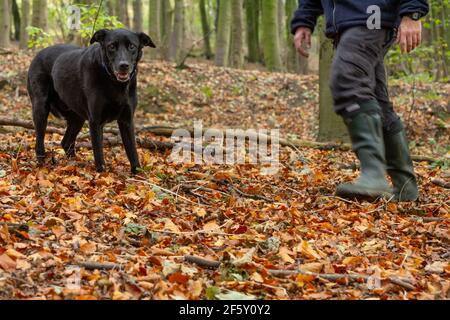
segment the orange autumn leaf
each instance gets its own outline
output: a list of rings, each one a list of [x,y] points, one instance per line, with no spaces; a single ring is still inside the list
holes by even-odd
[[[0,255],[0,267],[7,272],[12,271],[16,269],[16,262],[9,257],[5,252],[4,254]]]
[[[189,276],[187,276],[183,274],[180,272],[176,272],[169,275],[168,280],[168,281],[172,283],[184,284],[190,279]]]

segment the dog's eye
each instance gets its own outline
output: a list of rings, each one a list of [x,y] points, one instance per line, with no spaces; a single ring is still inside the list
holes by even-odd
[[[110,44],[109,46],[108,44],[108,50],[110,51],[114,51],[115,49],[115,45],[114,44]]]
[[[137,47],[135,45],[131,44],[129,44],[129,50],[133,50]]]

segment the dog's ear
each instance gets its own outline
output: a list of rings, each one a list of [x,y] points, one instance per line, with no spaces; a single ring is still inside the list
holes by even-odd
[[[101,29],[97,31],[96,31],[92,37],[90,41],[90,44],[94,44],[96,42],[102,42],[106,36],[107,35],[108,29]]]
[[[139,32],[138,34],[140,41],[141,46],[148,46],[154,48],[156,48],[156,46],[150,37],[146,34],[142,32]]]

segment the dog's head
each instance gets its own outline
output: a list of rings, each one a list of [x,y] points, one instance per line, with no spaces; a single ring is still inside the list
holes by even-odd
[[[103,53],[104,62],[119,82],[125,82],[129,81],[138,63],[142,56],[142,49],[146,46],[156,48],[156,47],[151,38],[146,34],[142,32],[134,32],[124,29],[116,29],[112,30],[102,29],[95,32],[90,42],[92,44],[96,42],[100,43]]]

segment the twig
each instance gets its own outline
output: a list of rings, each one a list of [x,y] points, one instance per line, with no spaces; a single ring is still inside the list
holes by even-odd
[[[77,265],[88,270],[107,270],[120,269],[121,265],[112,263],[106,263],[92,262],[89,261],[85,262],[78,262]]]
[[[21,231],[28,232],[29,230],[29,226],[26,224],[20,224],[5,222],[0,222],[0,226],[4,225],[7,226],[9,232],[16,232]]]
[[[136,179],[130,178],[127,180],[131,181],[138,182],[152,186],[161,190],[165,192],[181,199],[192,204],[196,205],[198,204],[194,202],[189,199],[178,194],[168,189],[162,187],[158,185],[151,183],[152,182]]]
[[[326,280],[333,281],[344,279],[356,281],[361,279],[367,281],[372,278],[371,276],[360,274],[332,274],[316,273],[299,270],[273,270],[269,269],[268,272],[273,275],[278,276],[285,276],[296,275],[300,274],[313,276],[317,278],[321,278]],[[387,280],[406,289],[411,290],[415,289],[414,285],[404,280],[394,277],[388,277]]]
[[[176,66],[177,69],[180,69],[186,67],[186,65],[185,63],[187,58],[192,51],[198,43],[204,40],[210,36],[215,30],[214,28],[208,32],[205,36],[193,42],[192,46],[190,48],[183,57],[180,61]]]
[[[410,220],[416,220],[414,221],[421,220],[426,223],[433,222],[440,222],[445,220],[445,218],[435,217],[427,217],[416,216],[412,217],[409,217]]]
[[[261,195],[253,194],[249,194],[242,191],[236,187],[230,182],[226,180],[222,180],[214,179],[212,181],[219,184],[228,186],[231,191],[234,191],[239,195],[243,197],[249,198],[257,200],[262,200],[268,202],[275,202],[274,200]]]
[[[189,255],[185,255],[184,258],[185,261],[199,265],[199,266],[211,269],[217,269],[221,264],[221,262],[217,261],[213,261],[209,260],[196,256]]]
[[[219,193],[223,195],[230,196],[229,194],[220,190],[217,190],[209,188],[202,186],[193,185],[189,184],[183,184],[179,186],[183,189],[185,189],[191,191],[195,191],[200,190],[202,191],[214,193],[215,192]]]

